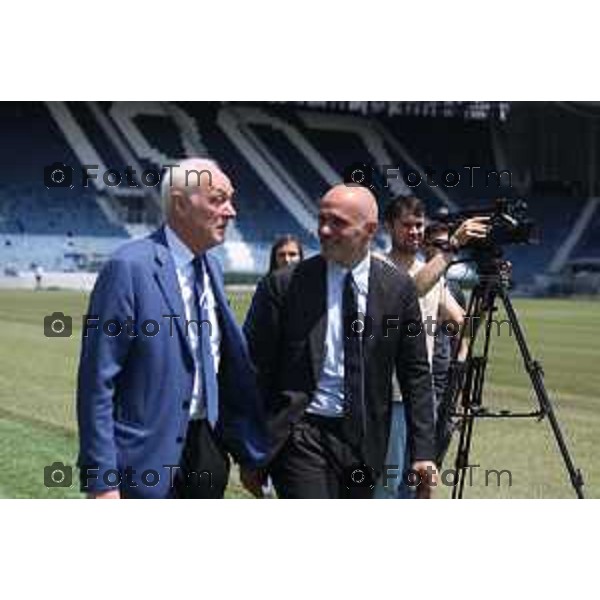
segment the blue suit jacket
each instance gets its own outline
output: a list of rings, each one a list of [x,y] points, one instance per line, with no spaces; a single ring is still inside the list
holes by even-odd
[[[174,265],[162,227],[147,238],[127,243],[112,256],[99,275],[90,300],[87,329],[84,323],[78,381],[77,407],[80,441],[81,488],[84,492],[111,489],[113,483],[119,480],[130,496],[164,498],[171,494],[175,466],[179,464],[187,429],[194,373],[192,352],[185,334],[185,312]],[[219,375],[219,420],[217,432],[236,461],[250,467],[262,466],[268,452],[261,403],[245,339],[227,302],[218,263],[207,254],[206,263],[216,301],[222,337]],[[106,325],[113,319],[121,324],[120,335],[106,335],[117,331],[117,325]],[[127,318],[136,323],[126,325]]]

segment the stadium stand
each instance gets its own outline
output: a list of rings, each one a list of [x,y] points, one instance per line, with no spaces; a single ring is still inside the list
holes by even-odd
[[[209,155],[222,164],[235,183],[238,217],[225,245],[215,250],[227,271],[258,273],[265,271],[271,240],[285,232],[298,236],[311,253],[317,250],[317,200],[330,185],[340,181],[349,166],[359,163],[375,166],[388,165],[398,167],[400,175],[414,169],[423,175],[421,185],[411,188],[401,176],[386,183],[376,172],[374,182],[381,208],[393,194],[411,192],[423,198],[433,213],[443,204],[455,209],[489,204],[492,199],[516,189],[495,185],[495,175],[486,181],[486,172],[514,168],[522,185],[529,167],[513,159],[512,145],[496,132],[510,113],[507,102],[500,107],[468,106],[464,103],[428,103],[427,110],[417,110],[409,103],[391,103],[386,113],[384,103],[374,103],[375,115],[356,103],[346,111],[311,108],[308,103],[275,103],[51,102],[43,103],[4,103],[0,108],[0,126],[3,132],[2,163],[5,167],[0,178],[0,266],[9,273],[29,270],[35,264],[60,272],[96,268],[116,246],[131,237],[147,234],[161,218],[158,186],[110,186],[101,175],[109,167],[122,173],[128,164],[140,174],[190,155]],[[545,270],[559,270],[571,259],[600,257],[600,209],[575,185],[558,195],[529,180],[529,187],[517,186],[527,197],[532,218],[538,222],[541,244],[508,250],[517,283],[528,283]],[[46,188],[43,169],[57,161],[74,168],[73,186]],[[443,171],[454,170],[460,174],[459,185],[426,185],[425,169],[434,169],[439,184]],[[97,178],[82,188],[81,173],[83,165],[98,165]],[[530,171],[556,178],[557,174],[535,165]],[[480,167],[471,180],[466,164]],[[387,242],[383,234],[376,239],[381,250]]]
[[[585,231],[582,235],[573,253],[573,258],[579,258],[600,257],[600,210],[598,207],[598,202],[596,198],[593,209],[594,210],[589,223]]]

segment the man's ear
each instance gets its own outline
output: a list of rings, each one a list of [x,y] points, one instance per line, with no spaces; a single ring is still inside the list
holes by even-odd
[[[370,237],[374,237],[377,232],[378,227],[378,223],[374,221],[370,222],[369,221],[366,225],[367,231]]]
[[[170,207],[173,214],[180,214],[185,213],[187,199],[183,191],[176,189],[172,189],[170,192]]]

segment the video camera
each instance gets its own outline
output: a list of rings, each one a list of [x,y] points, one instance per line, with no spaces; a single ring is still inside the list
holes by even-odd
[[[512,199],[500,198],[491,206],[466,209],[462,211],[445,215],[439,215],[438,220],[448,225],[451,236],[465,220],[475,217],[490,216],[490,229],[486,238],[473,240],[467,244],[466,248],[490,248],[512,244],[531,244],[537,242],[537,234],[534,222],[527,216],[528,208],[526,201],[522,199]]]

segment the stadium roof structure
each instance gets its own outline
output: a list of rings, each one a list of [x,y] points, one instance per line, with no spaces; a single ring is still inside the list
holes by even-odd
[[[460,118],[466,120],[486,120],[491,118],[503,121],[508,118],[510,107],[510,102],[502,101],[288,101],[274,101],[270,102],[257,102],[252,104],[286,105],[316,110],[372,116],[396,117],[394,116]]]

